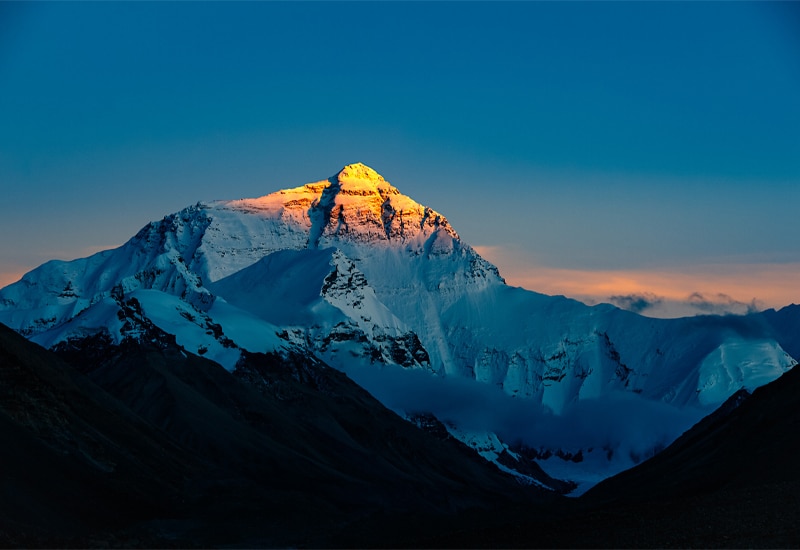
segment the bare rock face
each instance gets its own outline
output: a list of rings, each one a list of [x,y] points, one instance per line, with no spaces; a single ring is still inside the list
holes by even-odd
[[[330,246],[333,240],[344,240],[363,243],[404,243],[419,239],[423,240],[440,230],[455,239],[459,238],[444,216],[402,194],[373,169],[361,163],[346,165],[339,173],[328,179],[294,188],[283,190],[255,199],[246,199],[217,203],[220,207],[246,211],[279,220],[306,234],[307,238],[304,244],[312,248]]]
[[[344,167],[323,192],[316,206],[321,212],[325,222],[322,237],[349,237],[358,241],[395,241],[406,242],[421,236],[426,238],[441,228],[452,238],[459,239],[457,234],[442,215],[429,208],[423,206],[402,194],[374,170],[362,164],[352,164]]]
[[[505,285],[497,269],[461,240],[444,216],[402,194],[374,170],[359,163],[347,165],[330,178],[250,199],[199,203],[149,224],[123,246],[70,262],[49,261],[0,291],[0,321],[47,348],[102,332],[113,336],[117,343],[139,327],[132,321],[141,318],[175,336],[177,344],[233,370],[243,352],[264,353],[303,350],[339,369],[396,366],[433,371],[447,379],[468,379],[500,393],[498,399],[524,401],[526,407],[540,407],[553,415],[606,423],[585,431],[585,441],[562,441],[559,431],[547,432],[548,442],[531,441],[532,447],[573,452],[603,447],[609,433],[615,444],[629,431],[621,422],[650,416],[632,413],[608,418],[592,412],[591,404],[606,399],[647,410],[668,405],[673,423],[660,421],[647,428],[649,449],[635,448],[636,457],[668,443],[682,431],[685,409],[698,416],[742,387],[752,389],[773,379],[797,363],[781,346],[796,334],[791,319],[777,319],[786,330],[774,331],[767,317],[652,320],[603,304],[594,307]],[[141,306],[133,312],[131,298]],[[528,436],[527,423],[519,432]]]

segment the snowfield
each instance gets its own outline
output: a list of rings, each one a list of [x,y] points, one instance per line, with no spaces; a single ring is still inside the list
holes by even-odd
[[[425,411],[452,425],[451,433],[481,450],[486,459],[497,460],[497,449],[519,447],[587,457],[584,464],[550,456],[539,461],[555,477],[582,477],[581,489],[654,453],[742,387],[751,390],[774,379],[797,363],[773,337],[773,328],[760,315],[674,319],[650,319],[604,304],[592,307],[563,297],[553,297],[506,285],[497,269],[462,241],[443,215],[404,196],[371,168],[354,163],[328,179],[253,199],[199,203],[148,225],[123,246],[69,262],[49,261],[0,291],[0,321],[45,347],[104,331],[116,342],[137,336],[137,322],[150,322],[172,335],[186,351],[210,357],[231,371],[244,350],[254,352],[302,350],[344,371],[400,415]]]

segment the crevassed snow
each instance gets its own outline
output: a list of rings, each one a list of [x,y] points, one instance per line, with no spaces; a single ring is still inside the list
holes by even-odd
[[[740,389],[744,388],[750,391],[779,377],[785,370],[782,366],[791,362],[791,358],[776,342],[767,340],[745,340],[741,338],[730,338],[724,342],[704,359],[700,367],[697,385],[698,399],[702,405],[714,405],[718,404]]]
[[[213,358],[231,368],[241,349],[264,351],[300,344],[342,369],[355,364],[374,369],[417,351],[409,364],[430,369],[450,380],[476,381],[513,399],[561,418],[590,413],[590,405],[624,392],[644,401],[689,410],[713,408],[742,386],[750,389],[773,379],[796,363],[770,336],[761,320],[750,317],[702,317],[682,319],[650,319],[606,305],[591,307],[563,297],[552,297],[505,285],[497,269],[464,243],[443,215],[406,197],[369,167],[354,163],[328,179],[252,199],[199,203],[146,226],[122,247],[70,262],[51,261],[26,274],[21,281],[0,290],[0,321],[48,347],[69,335],[104,329],[118,333],[114,299],[136,296],[149,320],[176,337],[187,350]],[[226,347],[207,326],[215,323],[237,347]],[[426,393],[433,411],[440,395]],[[619,421],[618,434],[625,434],[624,422]]]

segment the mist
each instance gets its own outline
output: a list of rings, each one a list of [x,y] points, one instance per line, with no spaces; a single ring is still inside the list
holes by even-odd
[[[348,367],[344,372],[386,406],[401,415],[424,412],[431,413],[443,422],[455,424],[464,431],[479,432],[494,431],[506,444],[519,443],[535,449],[558,449],[574,453],[581,450],[601,449],[630,458],[635,462],[668,445],[711,410],[698,408],[679,409],[669,404],[648,400],[628,392],[614,392],[602,398],[582,400],[569,404],[559,416],[535,401],[508,395],[498,387],[459,377],[440,377],[426,371],[405,369],[395,366],[373,366]]]

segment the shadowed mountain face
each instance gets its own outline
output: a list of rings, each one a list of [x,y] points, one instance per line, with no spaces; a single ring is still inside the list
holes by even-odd
[[[0,541],[7,546],[184,546],[235,545],[501,547],[787,547],[800,545],[800,472],[796,465],[800,419],[800,370],[795,369],[750,395],[740,393],[654,458],[601,484],[579,499],[567,500],[521,488],[474,457],[466,448],[452,440],[441,442],[385,409],[344,375],[304,355],[247,354],[232,374],[213,362],[184,352],[156,328],[141,341],[113,345],[101,335],[60,347],[56,356],[0,325],[0,437],[11,444],[0,446]]]
[[[181,351],[165,333],[115,346],[100,335],[59,348],[60,359],[0,325],[0,392],[0,437],[15,444],[2,446],[0,534],[11,545],[91,545],[104,540],[129,545],[186,545],[245,544],[265,546],[302,543],[318,545],[334,534],[347,543],[376,541],[378,526],[397,525],[397,518],[447,518],[455,512],[513,502],[547,501],[554,497],[521,487],[455,441],[439,441],[386,409],[344,375],[306,356],[248,354],[232,374],[213,362]]]
[[[746,547],[797,547],[800,543],[800,467],[800,369],[795,368],[769,384],[757,389],[749,396],[744,392],[734,396],[720,409],[697,424],[661,453],[648,461],[601,483],[583,497],[592,508],[619,510],[629,514],[629,521],[643,522],[638,528],[640,540],[626,539],[627,546],[643,540],[656,542],[657,546]],[[618,545],[619,535],[611,535],[612,545]]]
[[[789,353],[795,355],[800,355],[800,325],[800,305],[793,304],[777,310],[767,310],[756,315],[763,319],[767,324],[772,332],[774,338],[781,343],[782,347]]]
[[[342,371],[400,415],[431,414],[444,423],[449,433],[505,469],[515,469],[522,479],[535,484],[544,480],[524,460],[518,466],[506,446],[535,451],[548,475],[575,482],[578,492],[658,451],[741,388],[751,390],[780,376],[797,362],[782,346],[798,312],[774,316],[706,316],[682,319],[650,319],[604,304],[591,307],[564,297],[553,297],[506,285],[497,269],[461,239],[444,215],[407,197],[368,166],[353,163],[326,179],[248,199],[197,203],[149,224],[120,247],[77,260],[47,262],[0,291],[0,321],[47,349],[91,335],[108,334],[116,345],[135,335],[137,322],[149,323],[174,336],[177,344],[234,372],[241,358],[263,353],[310,355]],[[582,456],[583,464],[557,457]]]
[[[515,472],[521,481],[576,493],[656,452],[743,387],[752,392],[795,366],[798,307],[751,316],[708,316],[670,320],[648,319],[603,303],[594,307],[505,285],[497,270],[463,241],[442,215],[407,198],[367,166],[350,164],[332,178],[256,198],[196,204],[148,225],[121,247],[69,262],[49,261],[0,291],[0,321],[56,354],[52,356],[5,330],[0,435],[15,444],[1,451],[0,534],[13,543],[62,545],[69,535],[87,545],[86,533],[133,533],[144,544],[338,545],[420,545],[431,534],[471,533],[457,545],[475,546],[475,525],[489,534],[485,545],[667,545],[661,534],[700,516],[676,516],[686,499],[709,494],[711,509],[721,509],[716,496],[740,486],[723,477],[739,464],[713,470],[701,458],[726,447],[702,431],[676,469],[575,502],[520,487],[499,471]],[[436,434],[424,434],[370,397]],[[774,441],[785,445],[787,428],[777,420]],[[493,469],[455,440],[465,443],[498,467]],[[628,525],[627,518],[643,518],[639,532]],[[619,539],[617,526],[641,535]],[[547,510],[526,503],[531,499],[548,504]]]
[[[674,498],[720,492],[735,493],[766,485],[791,485],[800,490],[800,468],[798,464],[800,449],[800,369],[795,368],[773,382],[755,390],[751,396],[744,392],[735,395],[715,413],[705,418],[673,443],[669,448],[643,464],[601,483],[587,494],[585,498],[597,501],[611,501],[621,499],[651,500],[654,496]]]
[[[100,388],[59,360],[56,356],[29,342],[5,326],[0,325],[0,437],[5,442],[0,447],[0,540],[20,545],[39,545],[51,540],[67,540],[101,528],[114,529],[151,517],[169,517],[180,497],[185,482],[199,475],[203,465],[108,395]]]
[[[769,384],[755,390],[752,395],[742,392],[734,396],[714,413],[697,424],[661,453],[637,466],[602,482],[578,499],[556,504],[549,518],[511,511],[493,523],[487,520],[481,529],[470,528],[426,541],[429,546],[454,547],[584,547],[755,548],[799,547],[800,541],[800,469],[797,461],[800,452],[800,369],[795,368]]]

